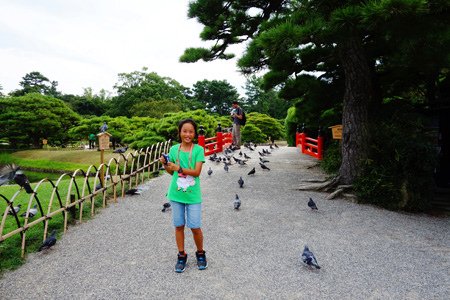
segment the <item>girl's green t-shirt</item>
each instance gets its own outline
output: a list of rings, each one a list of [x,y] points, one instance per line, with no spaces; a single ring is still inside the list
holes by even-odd
[[[169,200],[189,204],[197,204],[202,202],[202,199],[200,185],[200,178],[187,175],[179,174],[178,172],[174,172],[168,189],[167,198]],[[194,144],[191,156],[190,152],[178,151],[181,144],[178,144],[171,147],[169,151],[169,157],[170,161],[179,165],[184,169],[194,169],[197,162],[205,163],[204,149],[201,145]]]

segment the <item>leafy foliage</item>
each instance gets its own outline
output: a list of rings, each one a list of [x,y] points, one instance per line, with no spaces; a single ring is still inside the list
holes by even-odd
[[[208,81],[210,80],[203,80],[195,83],[193,87],[193,98],[197,101],[203,104],[206,110],[213,113],[217,113],[221,115],[225,115],[229,113],[233,101],[239,101],[239,95],[236,89],[225,80],[220,81],[216,80]]]
[[[20,86],[22,86],[22,89],[14,91],[9,94],[12,96],[21,96],[25,95],[29,93],[39,93],[43,95],[47,95],[57,97],[61,94],[57,91],[58,81],[51,81],[46,77],[39,72],[34,71],[29,73],[24,76],[22,81],[20,82]]]
[[[169,101],[177,104],[177,111],[180,107],[184,109],[188,106],[185,95],[184,96],[185,89],[183,86],[173,79],[166,77],[162,77],[154,72],[147,72],[147,68],[143,68],[142,71],[135,71],[131,73],[123,73],[119,74],[119,81],[115,86],[118,96],[111,100],[111,106],[107,113],[109,116],[125,116],[129,117],[134,116],[136,107],[134,106],[142,102],[161,101]]]
[[[37,93],[29,93],[24,96],[0,98],[0,138],[7,138],[14,149],[20,146],[27,146],[31,144],[35,147],[41,147],[41,143],[42,139],[48,139],[49,143],[56,145],[63,144],[68,141],[67,132],[70,128],[74,126],[80,117],[68,107],[63,101],[49,96],[45,96]]]
[[[365,163],[364,174],[354,183],[357,193],[362,202],[373,203],[391,209],[402,209],[416,211],[424,211],[428,206],[433,194],[434,183],[433,178],[433,172],[436,162],[436,152],[429,137],[424,134],[424,119],[420,117],[407,106],[397,103],[396,108],[391,104],[385,111],[385,116],[373,126],[374,142],[371,148],[370,158]]]

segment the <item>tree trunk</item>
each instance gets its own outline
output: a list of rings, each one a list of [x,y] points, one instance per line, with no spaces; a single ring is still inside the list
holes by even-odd
[[[368,116],[368,109],[373,97],[373,92],[370,69],[360,39],[355,35],[343,41],[339,46],[339,54],[345,76],[345,90],[343,102],[343,114],[342,119],[343,129],[342,150],[341,148],[342,159],[342,163],[339,170],[340,180],[341,184],[352,184],[355,179],[361,174],[362,168],[362,164],[368,156],[370,138]]]

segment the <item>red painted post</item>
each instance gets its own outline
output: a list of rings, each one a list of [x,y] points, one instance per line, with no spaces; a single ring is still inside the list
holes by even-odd
[[[320,126],[318,130],[317,147],[317,158],[320,160],[324,159],[323,158],[323,137],[321,135],[321,128]]]
[[[300,139],[300,133],[298,132],[296,132],[295,142],[295,146],[298,147],[299,143],[301,142]]]
[[[219,153],[223,151],[223,133],[220,131],[216,133],[217,143],[217,152],[219,152]]]
[[[323,158],[323,138],[324,137],[320,136],[319,135],[317,143],[318,147],[317,152],[319,161],[320,160],[324,159]]]
[[[299,135],[301,135],[302,153],[306,153],[307,152],[306,141],[307,136],[305,132],[303,132]]]

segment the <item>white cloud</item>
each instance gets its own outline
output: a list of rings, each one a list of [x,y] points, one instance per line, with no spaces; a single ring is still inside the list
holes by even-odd
[[[199,80],[227,80],[243,94],[242,87],[245,83],[245,78],[237,72],[236,59],[227,61],[201,62],[191,64],[179,63],[178,59],[186,48],[207,45],[198,38],[203,25],[187,18],[188,0],[168,0],[164,1],[148,0],[98,0],[94,1],[82,0],[27,0],[6,1],[2,0],[0,6],[0,83],[5,93],[18,88],[23,76],[32,71],[39,71],[48,78],[59,82],[59,89],[65,93],[81,94],[84,87],[92,87],[95,93],[103,88],[112,92],[119,73],[141,70],[144,66],[162,76],[170,77],[189,87]],[[242,46],[233,48],[238,57],[242,50]]]

